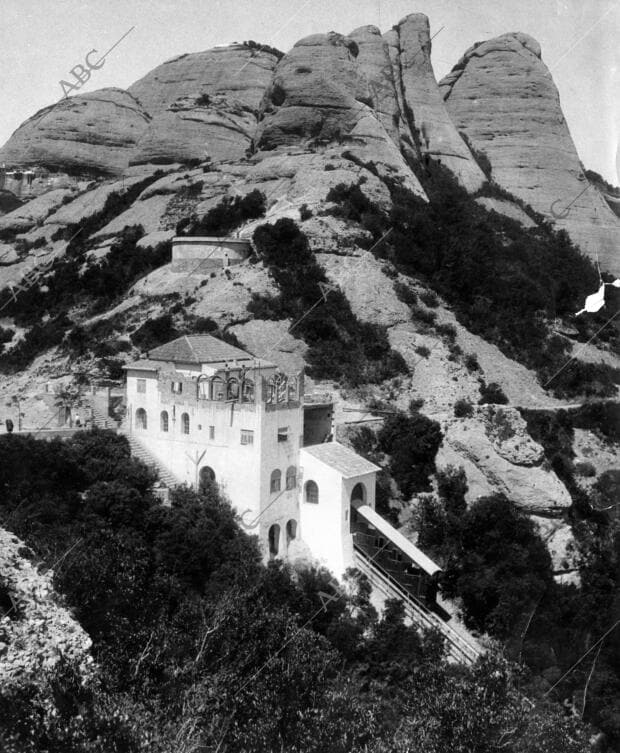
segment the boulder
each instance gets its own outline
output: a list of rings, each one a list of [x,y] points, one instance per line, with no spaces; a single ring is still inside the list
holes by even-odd
[[[440,84],[447,109],[458,129],[463,132],[476,152],[484,153],[490,165],[493,180],[569,233],[570,237],[592,258],[599,256],[602,267],[612,272],[619,272],[620,222],[596,188],[590,185],[584,173],[561,108],[559,95],[550,72],[542,60],[540,44],[524,33],[510,33],[472,46]],[[567,215],[558,220],[553,213]]]

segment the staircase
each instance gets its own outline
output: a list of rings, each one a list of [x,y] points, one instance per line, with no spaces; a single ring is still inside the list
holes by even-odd
[[[94,404],[90,403],[90,407],[92,411],[93,425],[100,429],[111,429],[116,430],[118,426],[114,419],[106,415],[98,408]]]
[[[173,488],[184,483],[179,479],[160,461],[143,444],[135,435],[124,433],[130,445],[132,454],[157,472],[160,480],[169,488]]]
[[[416,625],[423,628],[434,628],[440,631],[444,638],[448,657],[455,662],[472,665],[483,651],[474,643],[473,637],[463,635],[430,610],[420,601],[414,598],[401,584],[382,568],[358,546],[354,545],[353,557],[355,566],[367,576],[372,586],[386,597],[401,600],[404,605],[406,616]]]

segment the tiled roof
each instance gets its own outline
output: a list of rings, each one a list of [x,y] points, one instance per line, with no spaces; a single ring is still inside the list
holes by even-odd
[[[197,364],[236,360],[253,360],[254,356],[211,335],[185,335],[148,352],[149,360],[174,362],[193,363]]]
[[[366,460],[347,447],[336,441],[303,447],[302,450],[317,459],[335,469],[345,478],[349,478],[367,473],[381,470],[378,466]]]
[[[141,370],[150,370],[154,371],[162,367],[160,362],[154,361],[146,359],[139,359],[139,360],[125,364],[122,368],[126,370],[130,369]]]

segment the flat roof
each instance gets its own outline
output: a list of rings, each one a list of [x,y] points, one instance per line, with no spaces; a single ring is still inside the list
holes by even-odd
[[[139,359],[139,360],[129,363],[123,365],[122,368],[126,370],[134,369],[137,370],[144,370],[155,371],[161,368],[161,363],[147,359]]]
[[[443,569],[439,566],[368,505],[355,505],[356,511],[370,524],[383,534],[421,569],[431,576]]]
[[[381,471],[380,467],[362,457],[349,448],[335,441],[314,445],[306,446],[300,449],[320,461],[336,470],[345,478],[349,478],[373,472]]]

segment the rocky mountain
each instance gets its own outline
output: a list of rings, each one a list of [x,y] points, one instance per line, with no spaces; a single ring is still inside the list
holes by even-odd
[[[428,176],[441,164],[479,205],[530,229],[541,220],[530,208],[566,229],[590,257],[617,275],[620,222],[584,175],[561,110],[558,94],[537,42],[523,34],[508,34],[472,47],[439,86],[432,70],[429,20],[413,13],[383,35],[375,26],[363,26],[346,35],[332,32],[302,38],[285,55],[249,42],[181,56],[160,65],[125,91],[113,88],[74,97],[34,114],[0,150],[0,164],[35,170],[34,198],[0,217],[0,307],[10,304],[10,295],[34,269],[80,258],[80,276],[100,269],[126,226],[142,226],[142,235],[130,251],[145,258],[176,233],[177,222],[203,216],[225,197],[243,197],[258,189],[265,197],[265,215],[242,222],[233,232],[250,239],[258,225],[290,217],[300,225],[327,280],[339,287],[358,322],[384,327],[390,347],[400,354],[410,373],[357,391],[317,378],[309,387],[336,395],[338,421],[364,420],[372,398],[406,410],[412,398],[425,402],[423,411],[440,422],[445,436],[437,464],[465,466],[472,498],[494,491],[509,492],[548,528],[561,566],[571,529],[563,522],[571,497],[539,445],[529,438],[517,408],[561,410],[583,401],[555,398],[530,366],[518,361],[515,353],[467,327],[450,303],[430,291],[428,280],[404,275],[378,254],[367,207],[346,216],[332,199],[339,186],[357,186],[363,201],[388,217],[396,184],[428,207],[432,200]],[[79,301],[58,327],[107,328],[110,354],[121,360],[137,356],[141,349],[135,334],[143,324],[173,312],[175,326],[202,319],[236,336],[245,349],[294,369],[307,364],[309,347],[291,319],[263,318],[250,307],[256,297],[281,293],[266,263],[256,259],[224,270],[177,273],[161,260],[139,278],[113,279],[117,289],[90,308]],[[36,331],[37,356],[25,367],[0,376],[0,401],[20,393],[26,403],[26,427],[41,426],[49,417],[37,414],[37,392],[78,369],[91,373],[99,362],[88,350],[68,355],[46,330]],[[582,365],[620,366],[614,348],[577,343],[574,329],[559,323],[553,346],[573,348]],[[468,416],[454,416],[457,402],[478,403],[482,382],[499,384],[511,406],[503,413],[504,434],[498,439],[496,415],[481,407]],[[17,347],[33,324],[0,317],[0,333],[11,331],[9,349]]]
[[[565,229],[582,250],[593,258],[599,257],[603,269],[617,270],[620,233],[617,219],[596,187],[589,182],[582,167],[561,108],[559,95],[550,72],[543,61],[540,46],[533,38],[521,33],[511,33],[472,46],[439,85],[448,111],[453,121],[477,154],[483,154],[488,162],[493,180]]]

